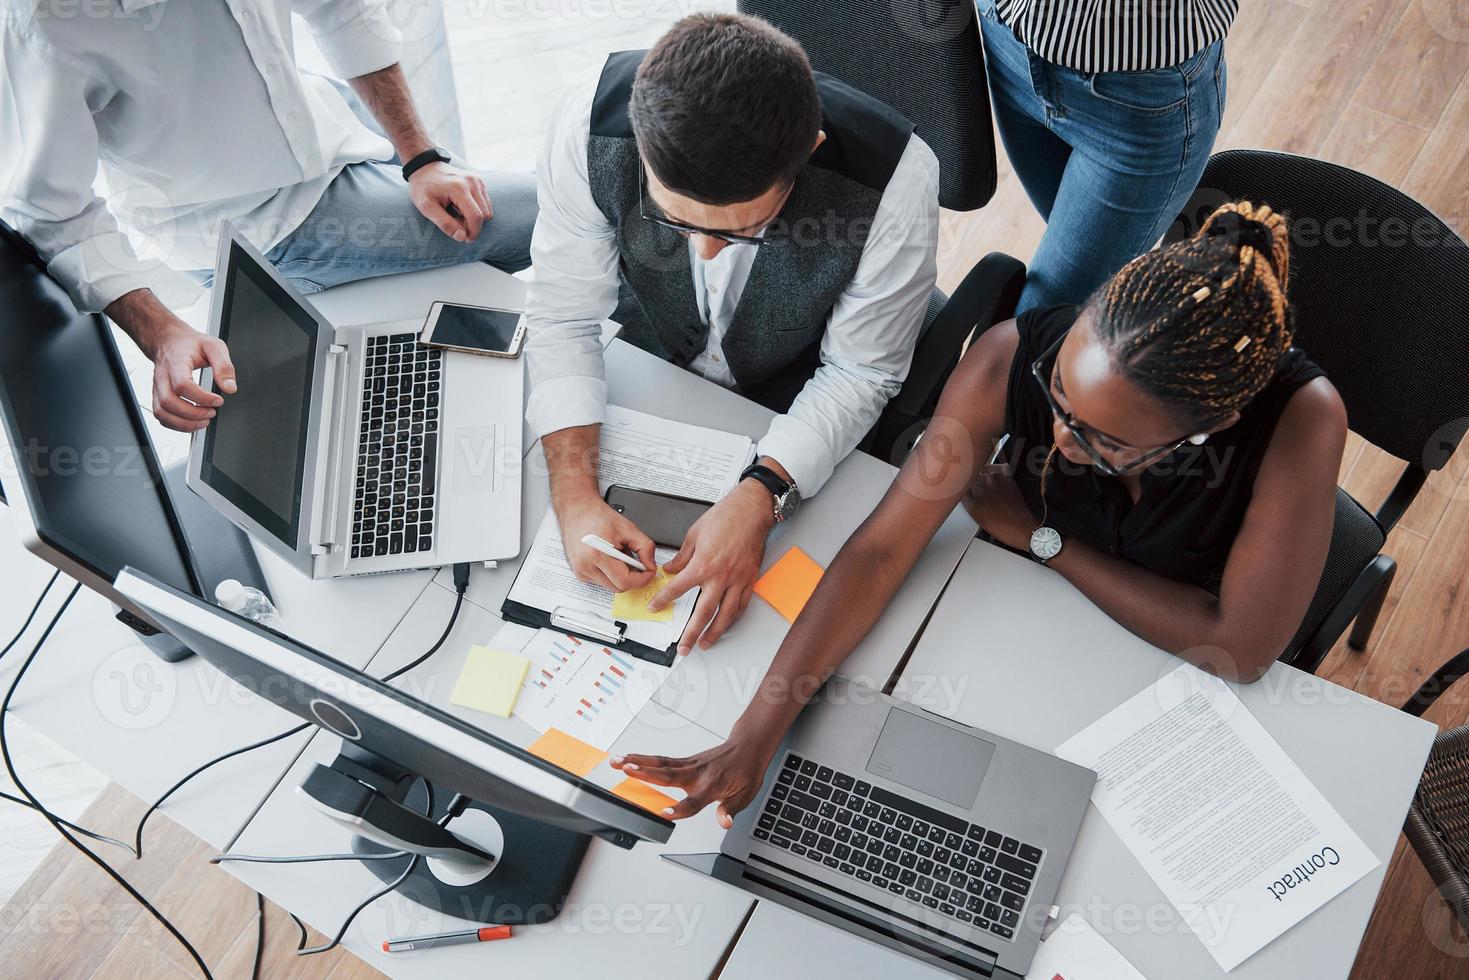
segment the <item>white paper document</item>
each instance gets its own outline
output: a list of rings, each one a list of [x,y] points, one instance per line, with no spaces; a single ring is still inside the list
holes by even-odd
[[[1040,944],[1026,980],[1145,980],[1142,975],[1077,913],[1073,912]]]
[[[1379,861],[1247,709],[1230,686],[1186,663],[1058,747],[1057,756],[1098,771],[1092,801],[1223,969],[1231,970],[1379,865]]]
[[[601,434],[599,485],[602,492],[614,484],[711,501],[718,500],[734,486],[753,453],[753,444],[748,437],[672,421],[615,406],[608,406]],[[548,507],[507,599],[548,613],[560,609],[588,613],[610,623],[614,594],[607,589],[578,580],[568,562],[554,510]],[[691,616],[698,593],[697,588],[684,593],[675,603],[670,622],[628,621],[625,638],[663,651],[677,641]],[[655,557],[660,566],[673,558],[675,549],[659,548]]]
[[[613,484],[715,502],[735,485],[741,472],[751,461],[754,443],[746,436],[669,420],[609,404],[600,432],[599,486],[603,494]]]
[[[531,661],[512,713],[542,733],[553,726],[605,751],[611,747],[672,670],[630,656],[609,647],[552,630],[541,629],[518,652]],[[498,636],[491,646],[501,648]],[[505,629],[524,629],[512,624]]]

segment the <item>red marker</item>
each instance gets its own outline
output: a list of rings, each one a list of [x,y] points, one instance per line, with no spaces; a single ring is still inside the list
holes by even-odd
[[[479,929],[444,933],[406,939],[385,940],[382,945],[383,952],[397,952],[471,943],[486,942],[510,938],[512,934],[511,926],[506,925],[484,927]]]

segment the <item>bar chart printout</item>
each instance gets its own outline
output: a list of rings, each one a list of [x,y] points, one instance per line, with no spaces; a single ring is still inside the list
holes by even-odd
[[[673,669],[652,664],[606,646],[549,629],[541,629],[520,653],[532,662],[513,712],[541,733],[553,726],[603,750],[609,749]]]

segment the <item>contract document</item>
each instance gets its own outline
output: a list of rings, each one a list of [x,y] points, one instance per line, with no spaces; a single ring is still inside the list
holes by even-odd
[[[1224,971],[1230,971],[1381,863],[1246,708],[1228,684],[1186,663],[1058,747],[1055,754],[1099,773],[1091,799]]]

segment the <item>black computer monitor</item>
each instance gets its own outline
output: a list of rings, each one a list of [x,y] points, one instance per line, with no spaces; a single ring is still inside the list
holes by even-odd
[[[322,653],[132,569],[124,569],[114,588],[237,683],[342,739],[342,752],[330,766],[317,765],[299,788],[317,808],[359,835],[353,846],[362,851],[400,849],[428,856],[403,890],[418,902],[471,921],[515,924],[547,921],[559,912],[591,835],[628,849],[640,840],[663,842],[670,838],[674,824],[483,730]],[[462,794],[475,802],[465,813],[441,826],[451,795]],[[402,873],[402,865],[376,859],[366,863],[386,881]]]
[[[264,579],[243,534],[197,499],[185,499],[183,464],[165,474],[157,459],[110,328],[100,315],[80,315],[63,289],[44,272],[27,243],[7,227],[0,224],[0,484],[25,548],[118,605],[120,620],[142,633],[146,644],[166,660],[183,659],[190,651],[112,589],[112,582],[124,566],[139,568],[180,590],[208,596],[220,579],[233,577],[260,587]],[[190,540],[209,543],[196,553]]]

